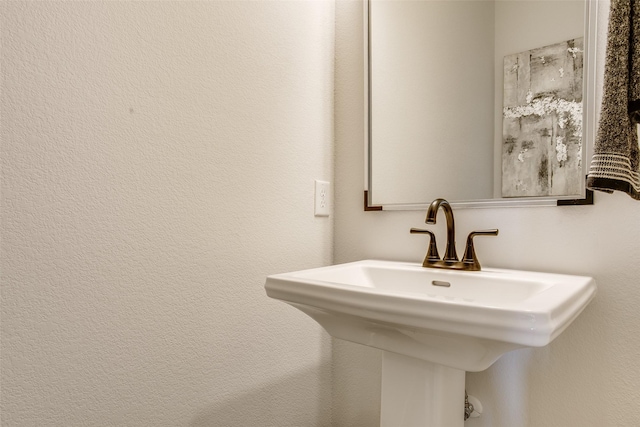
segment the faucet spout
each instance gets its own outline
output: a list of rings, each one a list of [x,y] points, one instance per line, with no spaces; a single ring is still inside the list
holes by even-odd
[[[455,237],[455,225],[453,212],[451,206],[447,200],[440,198],[433,200],[428,209],[425,221],[428,224],[436,224],[436,219],[438,211],[440,208],[444,211],[447,225],[447,240],[444,258],[443,261],[448,262],[458,262],[458,258],[456,250]]]

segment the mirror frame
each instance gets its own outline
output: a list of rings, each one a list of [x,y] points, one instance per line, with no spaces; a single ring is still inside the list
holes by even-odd
[[[583,103],[583,137],[585,152],[585,160],[591,159],[597,124],[595,111],[596,87],[596,68],[597,0],[585,0],[584,30]],[[371,54],[370,13],[370,0],[363,0],[363,34],[364,56],[364,176],[364,211],[415,210],[426,210],[430,202],[418,203],[372,205],[370,192],[372,175],[371,158],[371,65],[370,58]],[[481,199],[469,201],[450,201],[453,208],[531,207],[540,206],[564,206],[593,204],[593,192],[585,186],[585,196],[581,199],[565,199],[554,197]],[[585,182],[587,164],[584,160],[585,176]]]

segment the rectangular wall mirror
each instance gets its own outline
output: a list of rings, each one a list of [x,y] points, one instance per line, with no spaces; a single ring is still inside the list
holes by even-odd
[[[424,209],[434,198],[443,197],[458,207],[521,206],[580,204],[589,199],[584,184],[595,128],[594,109],[595,79],[595,5],[592,0],[366,0],[364,8],[365,32],[365,119],[365,210],[399,210]]]

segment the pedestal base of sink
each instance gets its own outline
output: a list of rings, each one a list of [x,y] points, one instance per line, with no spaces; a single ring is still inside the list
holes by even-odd
[[[381,414],[380,427],[463,427],[464,420],[465,371],[386,351],[383,353],[382,372]]]

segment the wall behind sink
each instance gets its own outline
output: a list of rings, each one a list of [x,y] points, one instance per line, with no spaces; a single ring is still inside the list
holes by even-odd
[[[624,194],[609,195],[597,193],[594,206],[555,208],[535,208],[456,210],[456,223],[460,243],[472,229],[500,228],[500,236],[477,241],[477,252],[484,265],[499,267],[591,275],[595,277],[599,286],[598,296],[569,329],[549,346],[541,349],[523,349],[506,355],[487,371],[467,374],[467,391],[481,399],[484,406],[484,416],[466,422],[469,427],[558,427],[575,426],[590,427],[639,425],[640,413],[634,409],[640,399],[640,366],[637,362],[640,346],[637,333],[640,329],[640,220],[640,204]],[[363,170],[363,107],[362,2],[339,0],[336,6],[336,195],[335,262],[343,262],[368,258],[421,261],[426,249],[426,239],[407,233],[411,226],[424,226],[424,212],[362,212]],[[378,424],[380,352],[362,346],[334,340],[333,346],[335,393],[334,415],[337,425],[369,426]],[[604,40],[609,3],[602,0],[599,4],[599,88],[602,83]],[[438,224],[436,230],[442,245],[444,237],[444,224]]]
[[[313,217],[313,179],[331,180],[333,169],[333,107],[334,3],[323,2],[4,2],[0,2],[1,53],[2,229],[1,426],[330,426],[330,340],[317,324],[290,306],[266,297],[263,286],[267,274],[328,264],[332,256],[332,219]]]

